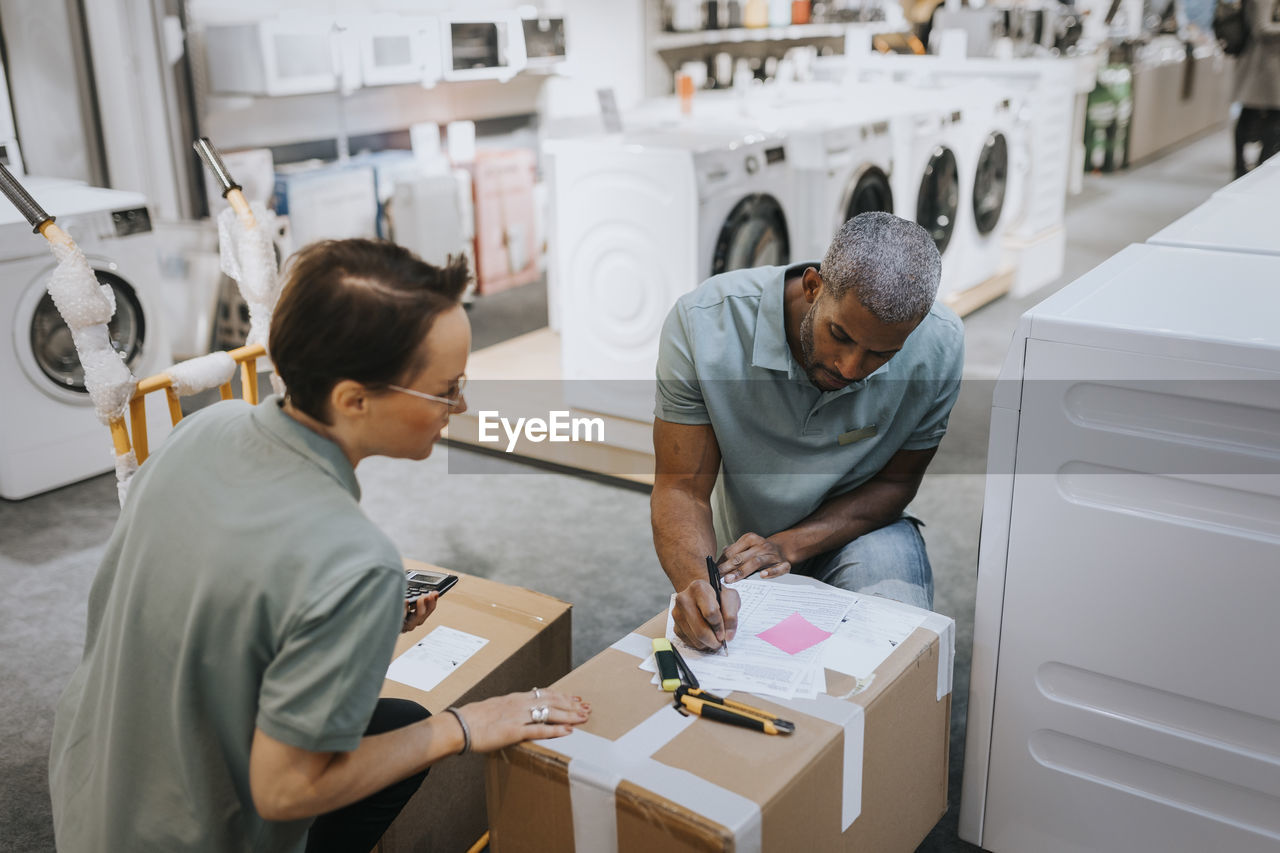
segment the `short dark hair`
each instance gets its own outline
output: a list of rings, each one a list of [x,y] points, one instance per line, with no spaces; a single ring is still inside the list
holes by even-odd
[[[865,212],[846,221],[834,237],[822,262],[820,273],[829,293],[838,299],[851,289],[855,292],[860,303],[881,322],[896,323],[920,320],[928,313],[936,297],[941,277],[941,259],[939,251],[925,229],[915,223],[885,212]]]
[[[378,389],[405,379],[422,369],[420,345],[438,316],[458,305],[470,277],[465,256],[450,257],[443,268],[426,263],[405,248],[390,242],[364,239],[318,241],[303,248],[291,259],[279,302],[274,310],[269,335],[270,356],[295,408],[328,424],[327,397],[335,385],[345,378]]]

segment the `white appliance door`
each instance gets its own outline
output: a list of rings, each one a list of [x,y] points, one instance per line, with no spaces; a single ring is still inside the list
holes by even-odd
[[[982,845],[995,853],[1073,851],[1274,851],[1280,843],[1280,669],[1275,652],[1275,604],[1280,595],[1280,373],[1033,339],[1028,344],[1008,550]]]
[[[698,284],[696,264],[698,226],[695,177],[689,153],[678,150],[575,146],[556,151],[553,217],[557,247],[554,260],[561,319],[563,367],[568,401],[577,407],[643,420],[652,419],[655,366],[662,323],[678,297]]]

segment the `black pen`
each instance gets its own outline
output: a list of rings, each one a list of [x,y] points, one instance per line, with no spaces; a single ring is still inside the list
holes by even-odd
[[[725,639],[722,646],[726,656],[728,655],[727,644],[727,626],[723,611],[721,589],[722,589],[719,572],[714,560],[712,556],[707,556],[706,561],[710,583],[715,592],[717,604],[720,611],[720,615],[722,624],[722,629],[725,634]]]

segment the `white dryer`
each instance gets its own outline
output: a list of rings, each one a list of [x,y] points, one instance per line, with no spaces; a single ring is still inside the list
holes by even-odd
[[[1273,200],[1280,195],[1280,156],[1273,156],[1216,192],[1214,196],[1227,195],[1254,195],[1258,196],[1269,195]]]
[[[676,299],[711,275],[741,268],[789,263],[793,225],[787,214],[793,188],[783,140],[772,133],[708,124],[648,129],[618,136],[548,142],[545,150],[551,183],[551,269],[560,316],[564,377],[573,380],[605,380],[594,384],[569,382],[569,402],[585,408],[645,421],[652,419],[652,392],[616,380],[653,381],[660,327]]]
[[[1250,253],[1280,255],[1280,223],[1275,196],[1263,193],[1261,184],[1255,192],[1218,193],[1212,196],[1202,204],[1148,239],[1148,243]]]
[[[19,499],[108,471],[113,468],[113,451],[108,429],[98,421],[83,382],[83,373],[69,333],[45,289],[56,263],[45,240],[36,234],[18,211],[6,203],[0,206],[0,316],[7,320],[12,357],[0,361],[0,476],[0,498]],[[114,290],[117,312],[108,326],[112,342],[138,378],[163,370],[171,363],[169,338],[165,325],[156,246],[146,197],[135,193],[95,188],[72,181],[26,178],[23,185],[82,249],[100,281]],[[154,444],[170,430],[165,406],[148,406],[149,436]]]
[[[980,548],[959,835],[986,850],[1046,853],[1134,850],[1176,853],[1274,851],[1280,834],[1280,713],[1275,648],[1275,603],[1280,596],[1280,363],[1280,257],[1146,245],[1132,245],[1024,314],[1014,338],[993,401]]]

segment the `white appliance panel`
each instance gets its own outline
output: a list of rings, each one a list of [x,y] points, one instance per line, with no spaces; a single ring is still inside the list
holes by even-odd
[[[981,545],[960,836],[991,851],[1274,850],[1280,837],[1280,692],[1269,633],[1280,582],[1280,334],[1271,319],[1280,314],[1280,261],[1272,257],[1142,245],[1130,247],[1024,315],[996,390]]]
[[[1214,195],[1204,203],[1152,236],[1148,243],[1274,255],[1280,255],[1280,213],[1275,196],[1262,193],[1263,185],[1259,185],[1258,191]],[[1273,181],[1280,191],[1280,179]]]

